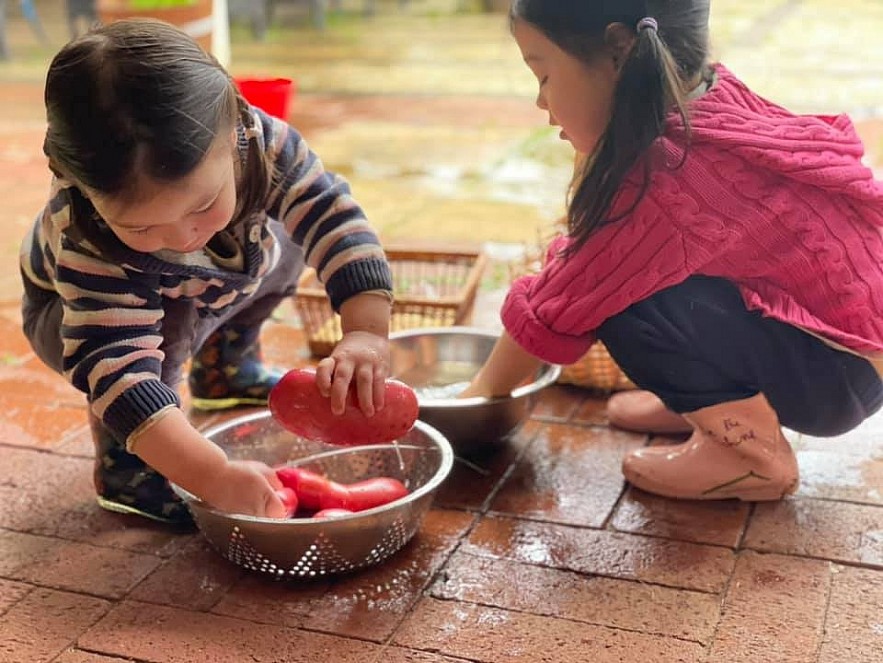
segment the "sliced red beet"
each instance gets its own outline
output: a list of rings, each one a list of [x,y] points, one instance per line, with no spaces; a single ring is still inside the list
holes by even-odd
[[[307,469],[295,467],[282,467],[276,469],[276,474],[283,486],[291,489],[296,493],[300,509],[307,511],[316,511],[324,509],[345,507],[348,496],[346,488],[340,484]]]
[[[386,380],[384,408],[370,417],[366,416],[359,407],[355,391],[352,387],[347,396],[344,413],[336,416],[331,409],[330,399],[322,395],[318,388],[314,371],[298,369],[288,372],[272,390],[269,396],[269,408],[274,418],[285,428],[295,434],[308,439],[323,441],[332,445],[350,446],[393,442],[411,429],[418,415],[418,402],[414,390],[400,381]]]
[[[387,477],[378,477],[344,485],[347,497],[346,508],[356,512],[366,510],[393,502],[407,495],[409,490],[398,480]]]

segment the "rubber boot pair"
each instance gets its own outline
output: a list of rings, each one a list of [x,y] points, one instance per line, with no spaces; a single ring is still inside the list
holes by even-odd
[[[270,391],[284,374],[280,371],[266,368],[262,362],[259,338],[259,326],[232,325],[228,324],[213,332],[193,358],[188,380],[194,408],[202,410],[219,410],[242,406],[263,406],[267,404]]]
[[[777,500],[797,490],[799,479],[798,466],[793,452],[782,432],[778,417],[763,394],[700,409],[682,416],[668,410],[656,396],[648,392],[621,392],[610,399],[608,414],[611,424],[630,430],[663,433],[693,432],[684,444],[647,447],[628,453],[623,462],[623,474],[630,483],[645,491],[668,497],[687,499],[723,499],[732,498],[749,501]]]
[[[183,526],[192,525],[192,518],[186,506],[173,490],[166,478],[147,465],[137,456],[128,452],[125,446],[90,412],[89,421],[95,449],[94,482],[99,506],[112,512],[137,515],[162,523]]]

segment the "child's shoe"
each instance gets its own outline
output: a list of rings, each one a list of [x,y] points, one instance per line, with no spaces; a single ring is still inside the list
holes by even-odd
[[[198,352],[194,355],[188,381],[194,409],[213,410],[227,409],[239,406],[266,406],[270,391],[284,374],[276,369],[269,369],[263,365],[258,337],[259,327],[249,328],[237,325],[225,325],[210,335]]]
[[[693,427],[684,417],[668,409],[661,399],[651,392],[642,390],[617,392],[609,398],[607,404],[607,415],[609,424],[620,429],[643,433],[672,434],[692,432]]]
[[[137,456],[128,452],[125,448],[97,418],[90,414],[89,418],[95,450],[94,482],[99,506],[112,512],[137,515],[162,523],[183,526],[190,526],[194,523],[187,507],[172,489],[166,478],[147,465]]]
[[[796,458],[781,429],[776,413],[761,393],[750,398],[703,408],[685,416],[694,426],[694,434],[683,444],[641,448],[628,454],[623,461],[623,473],[629,482],[645,491],[669,497],[688,499],[721,499],[734,498],[747,501],[766,501],[777,500],[795,491],[799,482]]]

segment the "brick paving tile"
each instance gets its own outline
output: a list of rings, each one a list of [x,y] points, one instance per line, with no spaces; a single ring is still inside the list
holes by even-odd
[[[571,418],[571,423],[578,423],[590,425],[604,426],[608,425],[606,410],[606,405],[607,399],[601,396],[595,395],[583,401],[580,407],[574,412]]]
[[[356,575],[342,578],[332,586],[330,591],[312,604],[309,615],[302,625],[306,628],[383,643],[405,617],[421,595],[422,591],[444,562],[472,522],[472,516],[461,512],[435,510],[428,514],[420,531],[411,542],[385,564]]]
[[[395,637],[396,643],[421,649],[427,649],[486,663],[573,663],[577,661],[591,661],[595,663],[611,663],[615,661],[680,662],[698,662],[703,660],[704,648],[697,643],[608,628],[570,621],[451,601],[440,601],[429,598],[422,601]]]
[[[41,588],[36,588],[9,610],[0,621],[0,660],[12,663],[41,663],[51,661],[75,642],[78,636],[99,620],[108,610],[112,604],[102,599]]]
[[[850,449],[848,454],[830,451],[799,451],[797,455],[801,476],[801,483],[797,496],[802,497],[820,498],[883,506],[883,447],[863,453],[858,449]]]
[[[775,661],[779,663],[808,663],[813,660],[820,645],[831,581],[830,564],[827,562],[745,552],[740,555],[723,604],[721,619],[709,657],[710,661],[725,663],[742,663],[746,661]]]
[[[671,500],[630,488],[618,506],[611,522],[612,527],[620,531],[644,534],[700,543],[719,545],[735,548],[743,535],[750,508],[748,504],[736,500],[700,502]]]
[[[138,584],[129,595],[130,599],[184,608],[197,611],[210,610],[245,573],[243,569],[229,562],[216,552],[201,536],[191,540],[182,550],[166,561]]]
[[[161,560],[155,556],[52,538],[0,531],[0,539],[3,549],[0,553],[0,572],[4,577],[62,590],[86,593],[108,598],[122,598],[140,581],[159,565]]]
[[[758,504],[749,524],[744,543],[745,547],[762,551],[816,557],[838,561],[883,567],[883,508],[872,506],[818,500],[788,499],[777,503]]]
[[[0,616],[24,597],[31,591],[32,587],[26,584],[18,582],[0,579]],[[4,575],[2,568],[0,568],[0,575]]]
[[[63,457],[34,450],[7,447],[2,449],[3,462],[0,466],[0,527],[27,531],[46,528],[71,508],[71,504],[90,501],[94,504],[94,492],[91,481],[92,462],[83,459]]]
[[[119,604],[98,623],[78,638],[77,646],[98,653],[132,657],[158,663],[280,663],[315,663],[332,660],[336,663],[362,663],[377,656],[380,645],[279,626],[143,603],[126,601]]]
[[[830,602],[828,607],[819,663],[860,663],[869,662],[883,653],[883,614],[880,609],[883,604],[883,571],[835,566],[832,574]]]
[[[116,656],[110,657],[80,650],[72,648],[64,652],[52,661],[52,663],[123,663],[134,659],[122,659]]]
[[[705,644],[709,642],[717,621],[720,601],[716,595],[669,588],[651,584],[578,574],[503,560],[478,558],[464,553],[457,553],[439,576],[431,592],[432,596],[540,615],[564,618],[599,625],[695,641]]]
[[[529,446],[537,435],[543,428],[543,424],[536,421],[530,421],[511,438],[497,444],[492,448],[469,454],[458,453],[451,473],[439,489],[434,504],[447,508],[478,510],[485,508],[487,500],[492,496],[500,481]]]
[[[300,627],[311,613],[315,604],[328,593],[333,582],[330,578],[316,579],[301,582],[289,581],[280,581],[264,575],[248,574],[232,587],[210,611],[215,614],[266,624],[295,628]]]
[[[586,400],[588,393],[584,390],[564,385],[553,385],[544,392],[542,399],[533,410],[531,416],[536,419],[552,421],[568,421],[580,408]]]
[[[0,527],[87,542],[93,544],[164,556],[170,555],[184,543],[184,537],[173,530],[138,518],[105,512],[96,505],[92,477],[93,461],[16,448],[4,448],[0,465]]]
[[[13,386],[7,384],[0,398],[0,411],[4,411],[4,416],[0,423],[0,444],[42,449],[52,449],[62,444],[87,423],[86,412],[82,405],[60,405],[54,402],[40,407],[35,407],[35,403],[46,403],[45,399],[38,402],[33,394],[28,393],[25,382],[17,383]],[[26,391],[18,391],[22,387]]]
[[[623,453],[643,445],[643,437],[628,433],[598,429],[588,429],[557,425],[547,425],[541,432],[518,462],[491,503],[489,508],[495,512],[550,522],[601,527],[623,491],[624,481],[620,468]]]
[[[5,317],[0,317],[0,338],[4,339],[0,354],[6,367],[18,367],[33,357],[33,350],[21,331],[20,320],[11,320]],[[2,381],[5,371],[0,370],[0,381]]]
[[[500,558],[574,571],[660,584],[673,587],[717,593],[723,589],[734,566],[735,558],[732,552],[723,548],[595,530],[493,517],[487,517],[473,530],[462,549],[480,556]]]
[[[463,663],[464,659],[458,658],[454,658],[430,652],[416,650],[395,646],[391,646],[384,649],[374,663]]]

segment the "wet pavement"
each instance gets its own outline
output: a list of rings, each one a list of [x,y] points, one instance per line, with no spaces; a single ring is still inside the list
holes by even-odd
[[[604,398],[573,386],[548,388],[522,432],[493,453],[456,464],[416,537],[392,559],[358,574],[307,582],[275,582],[227,563],[197,535],[181,535],[96,508],[91,485],[91,447],[82,396],[39,364],[20,332],[17,241],[42,203],[49,180],[40,150],[42,136],[41,85],[47,54],[10,9],[13,61],[0,65],[0,191],[6,210],[0,276],[0,663],[109,663],[122,660],[162,663],[340,661],[391,663],[653,661],[842,663],[883,661],[883,420],[879,415],[848,435],[831,440],[794,438],[803,481],[798,495],[776,504],[680,503],[633,491],[623,481],[618,464],[624,452],[650,442],[647,438],[607,427]],[[359,16],[360,2],[347,2],[321,35],[308,28],[296,9],[282,13],[289,27],[271,29],[264,44],[252,43],[244,27],[234,27],[233,73],[293,76],[300,86],[291,117],[329,167],[344,173],[387,242],[482,244],[500,258],[535,240],[559,216],[572,156],[531,103],[534,81],[519,59],[502,16],[457,11],[457,0],[412,0],[405,9],[384,1],[373,19]],[[764,94],[798,110],[853,112],[873,164],[883,167],[883,51],[883,6],[875,0],[807,1],[716,1],[713,28],[716,54]],[[296,315],[286,306],[263,331],[268,361],[292,367],[310,362]],[[491,327],[508,271],[497,264],[485,279],[476,319]],[[57,2],[41,2],[48,33],[60,44],[64,34]],[[203,427],[222,418],[192,414]]]

